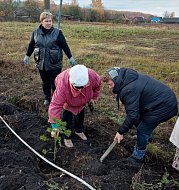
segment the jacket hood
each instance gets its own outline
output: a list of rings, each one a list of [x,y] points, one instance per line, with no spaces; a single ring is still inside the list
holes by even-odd
[[[138,79],[138,72],[134,70],[126,68],[122,68],[118,69],[118,78],[117,76],[115,80],[113,80],[115,85],[114,84],[113,93],[115,94],[119,94],[122,89],[130,83]]]

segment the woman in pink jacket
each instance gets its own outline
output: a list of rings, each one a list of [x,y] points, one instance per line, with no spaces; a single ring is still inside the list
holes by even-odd
[[[93,70],[88,68],[83,65],[76,65],[71,68],[64,71],[57,76],[55,80],[56,89],[53,95],[48,111],[49,121],[52,127],[52,132],[50,136],[55,137],[58,126],[54,122],[53,118],[60,119],[63,121],[66,121],[67,125],[66,128],[71,130],[75,129],[75,134],[79,136],[82,140],[88,140],[84,133],[84,124],[83,126],[84,118],[84,113],[86,104],[96,101],[100,93],[101,85],[101,79],[99,75]],[[64,143],[66,147],[74,147],[70,137],[64,136]],[[76,125],[73,127],[72,122],[74,115],[75,117]]]

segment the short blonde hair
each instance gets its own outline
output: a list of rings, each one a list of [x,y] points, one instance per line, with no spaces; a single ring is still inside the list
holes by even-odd
[[[50,12],[42,12],[40,15],[40,22],[44,21],[43,20],[48,18],[49,20],[51,18],[52,20],[53,16]]]

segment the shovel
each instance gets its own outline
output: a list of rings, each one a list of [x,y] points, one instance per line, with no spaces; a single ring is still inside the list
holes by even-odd
[[[117,144],[117,140],[114,140],[112,144],[111,142],[111,144],[101,157],[100,160],[101,164],[102,163],[104,159],[105,159],[115,146]]]
[[[117,142],[115,139],[112,144],[109,147],[104,153],[100,159],[100,161],[98,160],[92,160],[87,163],[86,165],[85,163],[85,166],[84,170],[88,170],[87,171],[94,174],[95,175],[100,175],[98,176],[105,175],[108,170],[108,169],[107,165],[102,164],[103,161],[106,157],[111,151],[113,149]]]

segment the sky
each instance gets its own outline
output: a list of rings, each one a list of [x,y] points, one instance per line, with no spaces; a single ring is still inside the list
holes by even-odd
[[[173,12],[175,12],[175,17],[179,17],[179,0],[135,0],[137,1],[131,0],[102,0],[103,5],[105,9],[114,10],[123,11],[140,12],[147,13],[162,17],[164,16],[164,12],[166,11],[170,13]],[[77,0],[78,3],[80,7],[89,7],[89,6],[92,1],[90,0]],[[63,3],[71,3],[71,0],[63,0]],[[60,0],[55,0],[55,2],[59,4]]]

